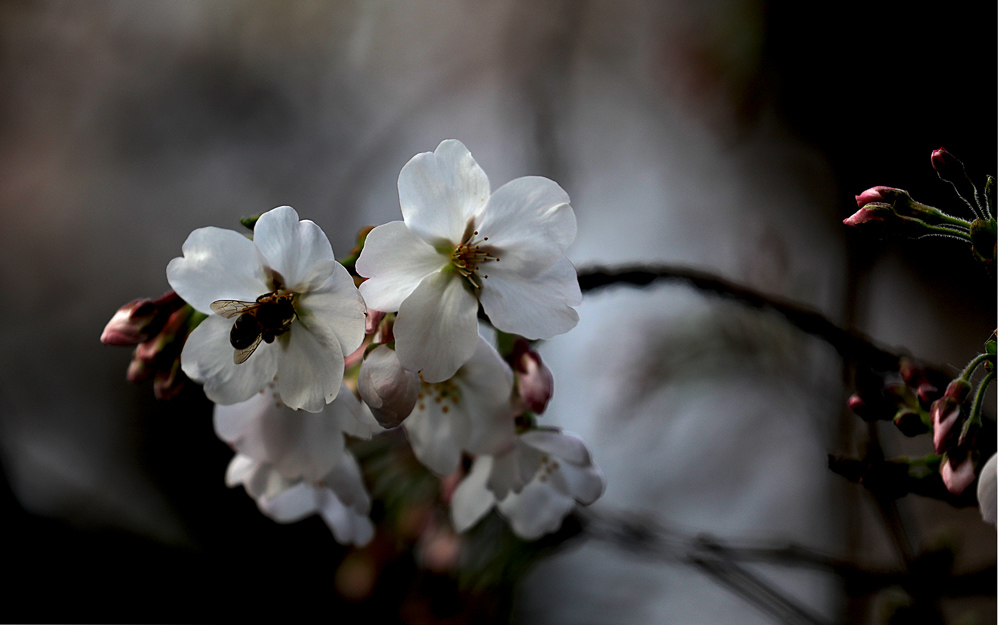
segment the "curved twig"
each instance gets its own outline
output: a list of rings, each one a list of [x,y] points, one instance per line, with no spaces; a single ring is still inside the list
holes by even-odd
[[[830,344],[844,359],[866,363],[878,370],[891,370],[897,368],[900,357],[909,355],[904,352],[890,350],[878,345],[870,338],[855,330],[841,328],[818,311],[775,296],[765,294],[710,273],[686,267],[667,265],[628,265],[611,268],[601,267],[583,268],[577,272],[582,292],[591,292],[614,285],[646,286],[659,281],[671,281],[682,282],[702,292],[734,300],[751,307],[771,310],[781,315],[793,326]],[[936,366],[926,368],[943,372],[943,368]]]

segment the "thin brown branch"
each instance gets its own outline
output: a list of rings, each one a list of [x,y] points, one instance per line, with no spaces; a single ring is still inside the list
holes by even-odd
[[[599,267],[583,268],[577,272],[582,292],[590,292],[616,285],[647,286],[656,282],[682,282],[702,292],[736,301],[750,307],[774,311],[782,316],[793,326],[828,343],[846,360],[866,363],[878,370],[891,370],[898,367],[899,358],[907,354],[900,351],[894,351],[878,345],[871,339],[858,331],[842,328],[815,310],[776,296],[765,294],[710,273],[686,267],[669,265],[628,265],[611,268]],[[939,366],[927,368],[940,370]]]

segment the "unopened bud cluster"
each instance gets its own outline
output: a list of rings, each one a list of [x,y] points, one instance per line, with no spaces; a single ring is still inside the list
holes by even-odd
[[[936,376],[911,358],[900,358],[898,370],[879,372],[867,369],[860,369],[856,376],[856,393],[849,398],[848,405],[858,416],[867,421],[891,420],[904,435],[911,437],[926,433],[930,430],[931,422],[929,411],[932,402],[940,396],[941,381],[931,378]]]
[[[956,157],[943,148],[932,151],[931,162],[940,179],[950,184],[967,210],[972,212],[972,220],[947,213],[935,207],[916,201],[905,190],[883,186],[873,187],[855,196],[858,211],[843,221],[845,225],[860,228],[878,237],[899,236],[914,238],[929,236],[942,236],[963,240],[971,244],[973,255],[992,269],[996,265],[997,223],[995,215],[994,180],[989,176],[981,190],[969,179],[964,166]]]
[[[197,322],[195,311],[172,290],[155,300],[146,299],[136,300],[121,307],[107,324],[101,336],[102,344],[119,346],[136,346],[125,377],[134,384],[153,377],[154,393],[157,399],[167,400],[176,396],[183,387],[186,377],[181,370],[180,355],[187,337]]]

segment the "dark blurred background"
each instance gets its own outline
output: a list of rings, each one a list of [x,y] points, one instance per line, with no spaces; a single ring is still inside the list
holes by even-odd
[[[699,267],[821,310],[836,321],[944,366],[962,367],[996,326],[996,285],[963,247],[951,240],[878,241],[843,227],[856,194],[874,185],[901,186],[923,202],[959,212],[962,207],[929,166],[930,150],[943,146],[963,160],[975,182],[997,172],[997,8],[994,3],[770,2],[755,0],[281,2],[7,1],[0,3],[0,275],[5,294],[0,345],[0,461],[7,581],[3,621],[210,621],[312,617],[371,622],[461,622],[469,617],[552,622],[772,622],[689,569],[666,569],[586,545],[530,574],[508,603],[462,608],[460,590],[402,557],[375,571],[362,559],[341,568],[344,552],[317,518],[282,527],[261,516],[247,495],[222,483],[231,451],[212,434],[211,405],[192,383],[172,402],[155,402],[150,387],[124,381],[130,350],[99,345],[100,331],[120,304],[167,290],[164,270],[192,229],[208,225],[238,228],[238,218],[288,203],[325,229],[339,257],[349,252],[359,227],[400,218],[394,181],[405,160],[449,137],[465,141],[496,187],[528,173],[554,177],[572,197],[581,232],[569,256],[578,264],[665,261]],[[841,409],[847,395],[836,356],[773,319],[706,300],[678,286],[652,292],[595,296],[581,307],[581,327],[545,347],[558,384],[550,419],[583,434],[607,476],[606,510],[641,510],[694,531],[803,543],[876,566],[893,562],[892,548],[864,494],[826,472],[826,451],[854,451],[859,424]],[[995,567],[997,534],[972,510],[909,497],[902,504],[917,545],[946,539],[961,545],[956,572]],[[788,571],[771,577],[832,622],[879,622],[886,596],[850,596],[836,579]],[[948,623],[969,616],[995,621],[996,598],[972,597],[945,605]],[[896,451],[928,454],[926,437]]]

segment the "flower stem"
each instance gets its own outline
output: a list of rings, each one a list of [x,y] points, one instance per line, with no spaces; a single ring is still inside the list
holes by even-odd
[[[975,370],[977,368],[986,361],[990,359],[990,354],[984,353],[975,357],[962,372],[961,378],[965,380],[969,379]]]
[[[992,370],[983,379],[976,393],[970,415],[963,427],[959,440],[964,441],[968,431],[973,424],[977,426],[981,425],[981,414],[987,388],[996,376],[996,371]]]
[[[972,242],[971,236],[967,230],[959,230],[948,227],[939,226],[925,225],[926,229],[930,231],[927,236],[935,234],[964,240]]]

